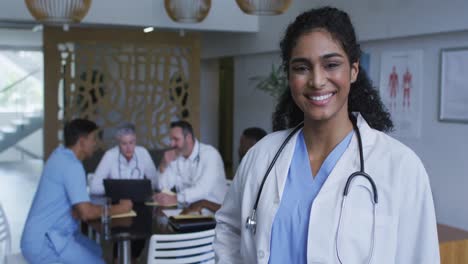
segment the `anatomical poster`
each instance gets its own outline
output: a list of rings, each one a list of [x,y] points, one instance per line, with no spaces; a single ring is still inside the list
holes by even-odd
[[[391,114],[394,125],[394,132],[391,134],[397,137],[412,138],[419,138],[421,133],[422,103],[422,93],[423,85],[422,81],[423,53],[421,50],[411,50],[413,51],[382,52],[381,63],[380,84],[379,88],[381,97],[384,103]]]

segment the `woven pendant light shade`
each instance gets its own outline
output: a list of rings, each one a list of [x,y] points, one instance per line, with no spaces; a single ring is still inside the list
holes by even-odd
[[[165,9],[169,17],[174,21],[182,23],[198,23],[204,20],[208,14],[210,10],[211,6],[211,0],[165,0],[164,3]]]
[[[237,3],[241,10],[245,13],[253,15],[277,15],[281,14],[287,10],[292,1],[293,0],[236,0]]]
[[[90,7],[92,0],[25,0],[28,9],[34,18],[39,21],[47,23],[78,23],[84,18],[88,11]]]

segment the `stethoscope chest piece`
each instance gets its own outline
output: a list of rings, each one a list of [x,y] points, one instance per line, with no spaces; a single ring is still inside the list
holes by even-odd
[[[256,227],[257,223],[256,218],[256,210],[252,210],[251,216],[247,217],[245,225],[247,230],[248,230],[253,234],[255,235],[256,231]]]

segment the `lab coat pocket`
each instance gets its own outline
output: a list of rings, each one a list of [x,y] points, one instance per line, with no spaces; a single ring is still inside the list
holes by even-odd
[[[342,263],[367,263],[373,251],[375,234],[376,215],[374,213],[373,192],[371,186],[364,180],[359,182],[357,178],[353,183],[346,198],[343,203],[341,209],[341,213],[339,217],[335,243],[336,243],[336,254]]]

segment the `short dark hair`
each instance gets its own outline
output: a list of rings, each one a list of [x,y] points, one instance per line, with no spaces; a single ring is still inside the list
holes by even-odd
[[[66,147],[70,147],[75,145],[78,141],[80,137],[87,136],[93,132],[94,131],[98,129],[98,126],[92,121],[86,119],[82,119],[78,118],[76,119],[70,120],[72,121],[66,123],[64,129],[64,143]]]
[[[192,126],[189,122],[182,120],[178,120],[180,121],[175,121],[170,124],[170,126],[171,128],[180,127],[182,130],[184,136],[186,136],[190,134],[192,137],[193,138],[194,138],[194,134]]]
[[[253,140],[256,142],[257,142],[267,135],[267,132],[261,128],[255,127],[252,127],[245,129],[242,134],[243,135],[248,138]]]

